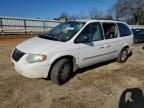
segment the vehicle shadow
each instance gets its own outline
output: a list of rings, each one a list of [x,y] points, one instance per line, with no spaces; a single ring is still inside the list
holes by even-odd
[[[120,98],[119,104],[119,108],[144,108],[144,96],[142,90],[138,88],[130,88],[125,90],[124,90]]]
[[[79,69],[75,72],[74,73],[75,76],[77,73],[82,73],[87,71],[90,70],[103,66],[108,65],[108,64],[116,62],[116,59],[114,59],[100,63],[89,66]],[[129,60],[129,56],[130,58],[133,54],[133,52],[129,53],[127,60],[128,58]]]
[[[103,66],[116,62],[116,59],[114,59],[100,63],[92,65],[82,68],[78,69],[77,71],[72,73],[70,80],[78,74],[81,74],[88,71],[89,70],[95,69],[99,67]],[[132,51],[128,56],[128,60],[129,58],[130,57],[134,54],[133,53]]]

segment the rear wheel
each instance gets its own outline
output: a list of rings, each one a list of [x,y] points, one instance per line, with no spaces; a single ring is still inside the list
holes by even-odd
[[[138,40],[134,37],[133,41],[134,43],[138,43]]]
[[[60,85],[65,83],[70,79],[72,71],[72,64],[71,60],[70,60],[66,58],[64,59],[62,59],[57,62],[56,63],[53,67],[51,73],[51,80],[56,83]]]
[[[118,57],[117,58],[117,62],[122,63],[126,62],[128,57],[128,49],[127,48],[123,48]]]

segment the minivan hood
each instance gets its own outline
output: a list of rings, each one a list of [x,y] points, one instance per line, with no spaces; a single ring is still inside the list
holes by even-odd
[[[33,37],[35,38],[32,38],[23,42],[16,46],[17,49],[23,52],[28,53],[37,54],[47,49],[53,48],[55,46],[60,45],[64,42],[50,40],[37,37]]]

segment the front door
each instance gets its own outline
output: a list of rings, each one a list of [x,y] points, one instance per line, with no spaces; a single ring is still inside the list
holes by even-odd
[[[101,25],[100,23],[96,22],[95,23],[91,23],[87,25],[84,29],[76,39],[77,40],[75,40],[79,47],[78,51],[79,55],[79,66],[82,67],[83,67],[94,64],[104,61],[108,59],[108,56],[111,51],[108,49],[111,49],[110,46],[107,45],[107,41],[105,40],[104,39],[102,30]]]

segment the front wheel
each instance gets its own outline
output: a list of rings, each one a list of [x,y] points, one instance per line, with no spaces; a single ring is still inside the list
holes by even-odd
[[[127,48],[123,48],[118,57],[117,58],[117,62],[119,63],[123,63],[127,61],[128,57],[128,49]]]
[[[71,60],[64,58],[66,59],[62,59],[57,62],[56,63],[53,67],[51,73],[51,80],[56,83],[60,85],[63,84],[69,80],[71,76],[72,70],[72,64]]]

